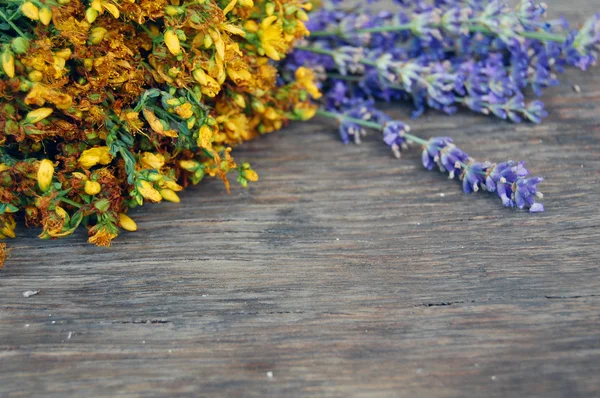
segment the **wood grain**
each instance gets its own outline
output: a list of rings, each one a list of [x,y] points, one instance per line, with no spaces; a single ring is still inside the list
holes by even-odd
[[[18,238],[10,242],[12,253],[0,275],[0,397],[116,396],[120,397],[199,396],[298,397],[302,396],[355,397],[591,397],[600,395],[600,213],[600,72],[596,69],[585,73],[570,71],[562,77],[562,86],[547,90],[543,98],[551,115],[542,125],[516,125],[464,112],[451,118],[432,111],[412,123],[413,131],[424,137],[449,134],[471,155],[496,161],[526,159],[532,172],[544,176],[545,213],[534,215],[501,207],[498,199],[484,194],[465,196],[457,183],[421,168],[416,150],[395,161],[375,135],[360,146],[342,146],[327,120],[298,124],[239,148],[235,157],[253,162],[262,179],[247,190],[235,189],[227,196],[221,183],[212,181],[182,193],[182,203],[151,206],[132,212],[141,230],[121,236],[109,250],[87,245],[84,231],[62,241],[40,241],[35,230],[18,229]],[[598,7],[594,0],[549,1],[552,10],[579,21]],[[409,108],[396,105],[388,108],[393,115],[408,119]],[[23,291],[40,289],[38,294],[25,298]],[[573,92],[572,84],[581,85],[582,93]]]

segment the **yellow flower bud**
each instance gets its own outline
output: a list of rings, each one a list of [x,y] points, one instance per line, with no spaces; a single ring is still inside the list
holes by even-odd
[[[68,217],[68,214],[62,207],[58,206],[55,209],[56,214],[61,218],[64,220],[65,219]]]
[[[245,170],[244,173],[245,178],[250,181],[254,182],[258,181],[259,178],[257,173],[253,170]]]
[[[79,172],[73,172],[72,175],[73,177],[87,181],[88,180],[87,176],[83,173]]]
[[[2,67],[4,71],[9,78],[14,78],[15,76],[15,61],[14,56],[11,52],[6,49],[5,49],[2,54],[1,59],[2,63]]]
[[[39,15],[39,8],[32,3],[33,2],[27,1],[21,5],[21,12],[27,17],[32,20],[39,20],[40,16]]]
[[[237,93],[234,97],[234,101],[240,108],[244,108],[246,107],[246,103],[244,98],[242,95],[238,94]]]
[[[132,232],[137,231],[137,225],[134,220],[130,218],[130,217],[123,213],[119,213],[119,223],[120,225],[124,230]]]
[[[170,5],[166,7],[165,8],[165,14],[169,15],[170,16],[175,16],[183,13],[179,11],[183,11],[180,7],[172,6],[174,5]]]
[[[52,19],[53,14],[51,9],[47,7],[44,7],[39,10],[39,18],[40,22],[45,25],[49,25]]]
[[[10,167],[4,163],[0,163],[0,172],[6,171],[6,170],[10,169]]]
[[[250,8],[254,6],[254,4],[253,0],[239,0],[238,2],[242,7],[246,7]]]
[[[169,189],[163,189],[159,192],[161,196],[164,200],[176,203],[180,203],[180,199],[178,196],[173,190]]]
[[[161,154],[155,154],[148,152],[144,152],[140,159],[140,163],[146,168],[154,169],[159,170],[164,166],[165,160],[164,156]]]
[[[43,79],[43,75],[40,71],[34,70],[28,74],[28,79],[33,82],[39,82]]]
[[[54,53],[56,56],[65,60],[69,60],[72,54],[72,50],[68,48],[64,48],[59,50]]]
[[[195,80],[199,83],[203,85],[207,85],[208,84],[208,80],[206,74],[202,68],[198,68],[193,71],[193,76]]]
[[[255,33],[259,30],[259,26],[256,22],[252,20],[248,20],[243,25],[245,30],[251,33]]]
[[[87,59],[84,59],[83,65],[86,71],[91,71],[93,67],[93,59],[89,58],[85,58]]]
[[[266,13],[268,16],[272,16],[275,10],[275,4],[271,2],[270,2],[266,4],[265,9]]]
[[[296,14],[297,18],[301,21],[303,21],[305,22],[309,20],[309,18],[307,14],[304,10],[301,9],[296,12]]]
[[[255,101],[252,101],[252,106],[254,110],[261,114],[265,112],[266,110],[265,106],[264,105],[261,101],[257,100],[253,100]]]
[[[183,189],[183,187],[171,180],[164,180],[161,185],[164,188],[166,188],[176,192],[182,191]]]
[[[98,194],[101,190],[101,186],[98,182],[89,180],[85,182],[85,190],[86,194],[90,195],[94,195]]]
[[[171,28],[164,33],[164,40],[166,45],[168,49],[173,55],[177,55],[181,52],[180,41],[175,32]]]
[[[109,151],[109,147],[103,146],[101,147],[96,147],[88,149],[82,152],[81,156],[79,157],[78,162],[82,167],[88,169],[98,164],[106,165],[110,163],[113,158]]]
[[[52,162],[48,159],[44,159],[40,162],[37,174],[37,179],[38,185],[41,190],[45,192],[50,188],[52,181],[54,171],[54,167]]]
[[[85,16],[88,23],[92,24],[97,19],[98,15],[98,11],[95,9],[91,7],[87,9],[86,8]]]
[[[161,202],[162,198],[161,194],[155,189],[151,183],[145,180],[141,180],[138,184],[137,189],[138,193],[147,199],[153,202]]]
[[[183,169],[191,172],[195,171],[198,167],[199,163],[193,160],[180,160],[179,164]]]
[[[206,35],[203,41],[204,47],[208,49],[209,48],[213,45],[213,39],[209,36],[211,35]]]
[[[14,216],[7,216],[2,219],[0,219],[0,239],[9,238],[15,238],[15,234],[14,230],[16,226],[16,223],[13,217]]]
[[[88,42],[91,44],[99,44],[104,38],[108,30],[102,27],[95,27],[91,29],[90,34],[88,38]]]
[[[34,124],[42,120],[43,120],[49,116],[53,113],[53,109],[51,108],[39,108],[32,111],[28,112],[24,121],[25,123],[30,124]]]

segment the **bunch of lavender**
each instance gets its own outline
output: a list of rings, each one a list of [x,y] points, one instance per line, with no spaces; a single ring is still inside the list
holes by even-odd
[[[422,163],[424,167],[430,170],[437,166],[440,171],[448,173],[449,179],[458,179],[462,181],[462,186],[465,193],[484,191],[495,193],[506,207],[528,208],[531,213],[544,212],[544,206],[535,200],[542,197],[541,192],[537,191],[537,186],[543,179],[539,177],[531,177],[523,162],[508,161],[496,164],[487,161],[483,162],[477,162],[461,149],[454,145],[451,137],[436,137],[426,140],[410,133],[410,127],[401,121],[393,120],[382,112],[374,108],[372,101],[349,100],[342,104],[338,104],[338,111],[318,110],[318,115],[338,120],[340,135],[347,141],[352,137],[357,141],[366,133],[365,128],[375,129],[382,133],[383,140],[391,149],[395,156],[399,158],[402,149],[407,149],[411,143],[421,145],[422,149]]]
[[[287,59],[285,70],[293,71],[300,65],[311,66],[320,70],[326,93],[343,82],[357,96],[389,100],[411,100],[415,106],[415,118],[429,107],[453,114],[460,104],[476,112],[518,122],[523,119],[538,123],[547,115],[540,100],[526,102],[523,90],[530,86],[538,95],[546,87],[558,84],[557,76],[568,64],[585,70],[596,62],[600,40],[600,14],[593,15],[579,30],[570,29],[566,20],[544,21],[546,6],[525,0],[514,10],[509,9],[503,1],[436,1],[432,4],[423,0],[397,2],[402,4],[397,12],[386,11],[373,13],[361,7],[350,10],[343,8],[342,2],[332,1],[312,15],[308,25],[312,36]]]

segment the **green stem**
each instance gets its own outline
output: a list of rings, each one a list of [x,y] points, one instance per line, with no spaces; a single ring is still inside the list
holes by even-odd
[[[65,197],[61,198],[60,197],[60,201],[68,204],[73,206],[77,208],[81,208],[81,204],[78,203],[67,198],[63,198]]]
[[[560,43],[564,42],[566,38],[562,35],[543,31],[517,31],[516,34],[526,38],[534,39],[542,41],[551,41]],[[409,24],[404,24],[361,29],[354,30],[352,33],[375,33],[394,32],[412,30],[412,24],[408,23]],[[481,33],[491,35],[493,35],[497,33],[478,22],[475,24],[466,26],[470,33]],[[345,36],[344,32],[338,30],[333,31],[317,31],[311,32],[310,36],[313,37],[340,36],[341,37]],[[443,24],[433,24],[432,27],[443,28]]]
[[[307,51],[319,54],[332,56],[333,57],[335,53],[333,51],[319,48],[312,47],[298,46],[294,49],[300,50]]]
[[[298,46],[294,49],[301,50],[311,52],[319,54],[326,55],[333,57],[336,55],[336,52],[332,50],[328,50],[320,48],[314,47]],[[359,62],[365,65],[373,66],[377,67],[377,62],[366,59],[362,59],[357,62]]]
[[[332,73],[327,73],[327,78],[342,80],[349,81],[358,82],[362,80],[362,77],[358,76],[354,76],[344,75]]]
[[[341,121],[346,120],[364,127],[370,128],[374,129],[378,131],[383,131],[385,125],[380,124],[375,122],[367,121],[351,117],[341,114],[327,111],[323,110],[317,110],[316,114],[322,116],[336,119],[341,122]],[[426,145],[429,141],[408,133],[403,133],[403,136],[409,141],[418,144],[422,145]]]
[[[28,39],[24,33],[12,22],[12,20],[7,17],[1,9],[0,11],[0,17],[4,19],[16,32],[20,36],[25,39]]]

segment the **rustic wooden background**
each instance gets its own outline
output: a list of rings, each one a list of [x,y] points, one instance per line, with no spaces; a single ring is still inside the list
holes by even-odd
[[[62,241],[39,241],[35,230],[18,229],[18,238],[10,242],[13,254],[0,273],[0,397],[122,396],[209,396],[452,397],[474,396],[553,397],[588,397],[600,395],[600,184],[600,70],[586,73],[571,71],[562,77],[563,85],[547,91],[544,98],[551,115],[542,125],[516,125],[465,112],[451,118],[431,111],[411,124],[421,136],[450,135],[473,156],[493,160],[526,159],[531,170],[547,178],[541,187],[547,212],[534,215],[502,207],[497,199],[486,194],[464,195],[457,183],[420,167],[418,150],[395,161],[374,135],[361,146],[341,145],[330,122],[323,120],[293,126],[237,149],[236,158],[252,161],[262,179],[247,190],[236,188],[227,196],[220,181],[207,182],[182,194],[182,203],[151,206],[132,212],[141,230],[121,236],[109,250],[87,245],[84,231]],[[598,6],[595,0],[549,1],[553,15],[562,13],[579,22]],[[396,106],[389,112],[406,119],[410,109]],[[40,290],[38,295],[25,298],[23,291]],[[574,84],[581,86],[581,94],[572,90]]]

